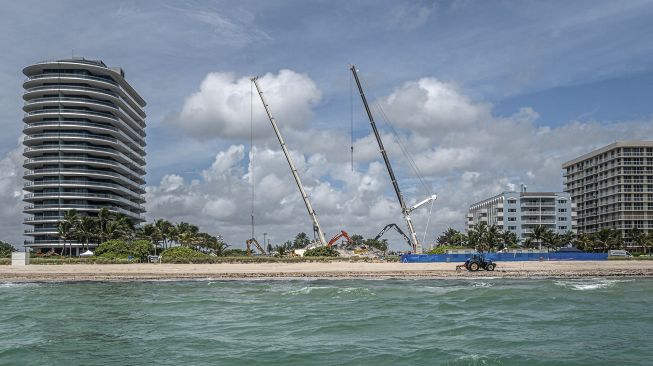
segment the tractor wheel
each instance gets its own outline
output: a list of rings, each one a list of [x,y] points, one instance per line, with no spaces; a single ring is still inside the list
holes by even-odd
[[[487,265],[486,269],[489,271],[494,271],[495,267],[495,264],[491,263]]]
[[[474,262],[469,264],[469,270],[472,271],[478,271],[479,269],[479,264]]]

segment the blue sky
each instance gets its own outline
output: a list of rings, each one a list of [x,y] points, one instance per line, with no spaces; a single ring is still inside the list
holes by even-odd
[[[193,178],[202,186],[211,183],[202,173],[216,163],[216,156],[242,143],[247,156],[248,139],[213,134],[201,138],[186,131],[195,117],[179,120],[187,99],[197,91],[209,73],[233,73],[234,80],[255,75],[278,75],[283,68],[308,78],[301,88],[314,83],[320,98],[298,101],[312,112],[289,131],[289,143],[308,162],[323,157],[332,170],[306,175],[327,185],[338,198],[354,203],[355,184],[337,176],[347,165],[342,152],[349,148],[350,92],[349,64],[356,63],[367,83],[369,97],[382,104],[417,157],[429,163],[443,157],[451,165],[426,167],[428,182],[442,195],[434,212],[434,231],[451,226],[460,227],[466,207],[476,199],[521,182],[546,190],[561,190],[560,163],[576,154],[618,139],[649,138],[652,112],[650,92],[653,82],[653,1],[571,1],[459,1],[119,1],[103,2],[71,1],[34,1],[6,2],[0,15],[0,45],[3,49],[0,67],[0,153],[6,164],[19,160],[15,154],[22,126],[22,68],[35,61],[80,56],[103,60],[110,66],[123,66],[127,78],[148,102],[148,183],[154,203],[165,190],[160,181],[167,176],[183,178],[184,194],[198,194],[216,202],[228,192],[193,190]],[[526,160],[509,169],[510,153],[498,157],[506,162],[497,166],[474,165],[474,156],[488,154],[467,142],[452,142],[455,136],[469,136],[480,128],[475,126],[509,123],[530,126],[522,132],[536,139],[545,135],[574,133],[575,129],[594,131],[572,149],[547,142],[536,153],[555,158],[534,170]],[[414,121],[438,121],[438,109],[403,106],[385,99],[404,86],[426,78],[439,81],[420,85],[455,93],[452,101],[475,117],[453,125],[433,122],[430,140],[420,140],[411,123],[400,120],[414,111]],[[240,221],[218,216],[206,221],[189,213],[176,215],[174,208],[162,203],[150,207],[152,218],[162,216],[236,227]],[[392,197],[386,177],[380,173],[382,201],[369,203],[384,213],[377,220],[400,220],[392,205]],[[370,132],[358,100],[354,100],[355,136],[363,145]],[[296,206],[287,215],[304,215],[295,192],[288,191],[279,201],[260,204],[275,207],[284,202]],[[357,166],[361,184],[372,172],[374,159],[363,154]],[[478,173],[481,178],[466,196],[450,190],[452,185],[459,186]],[[249,229],[206,228],[236,241]],[[324,132],[323,150],[304,148],[303,140]],[[306,219],[278,229],[275,239],[281,240],[286,231],[306,229]],[[15,219],[5,226],[8,238],[18,239],[21,228]],[[413,190],[414,176],[399,167],[407,192]],[[336,203],[324,210],[335,216],[359,215],[355,209],[339,214]],[[256,145],[279,153],[269,136]],[[14,204],[17,196],[7,187],[3,202]],[[240,179],[247,174],[247,157],[234,164],[243,169]],[[375,228],[356,227],[349,230],[372,235]],[[330,231],[337,231],[338,219],[327,220]],[[520,138],[503,133],[490,141]],[[269,173],[286,180],[287,171],[279,170]],[[237,208],[231,216],[244,215]],[[500,127],[487,129],[489,136]],[[452,122],[460,115],[447,115]],[[490,155],[500,150],[488,147]]]

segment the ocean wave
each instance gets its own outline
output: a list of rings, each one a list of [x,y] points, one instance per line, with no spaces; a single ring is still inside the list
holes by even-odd
[[[352,295],[371,296],[375,296],[376,294],[368,288],[356,287],[343,287],[321,286],[306,286],[296,289],[292,289],[284,292],[283,295],[308,295],[312,294],[323,295],[334,297],[340,297],[337,295]]]
[[[623,282],[630,282],[633,280],[624,280],[602,279],[592,279],[590,280],[562,280],[554,281],[555,285],[565,288],[581,291],[596,290],[609,288]]]
[[[488,358],[488,357],[476,354],[472,354],[468,355],[464,355],[446,363],[448,365],[462,365],[485,366],[502,365],[504,363],[499,360]]]
[[[0,283],[0,288],[14,288],[31,287],[38,286],[41,284],[39,283],[28,282],[20,283],[15,283],[9,282],[7,283]]]
[[[470,284],[474,287],[483,288],[487,288],[495,286],[491,283],[485,282],[473,282]]]

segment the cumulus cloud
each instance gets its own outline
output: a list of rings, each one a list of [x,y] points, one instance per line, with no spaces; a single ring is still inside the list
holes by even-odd
[[[174,122],[193,136],[203,138],[248,139],[250,135],[250,124],[251,112],[254,117],[253,135],[256,139],[270,136],[267,117],[255,89],[252,96],[252,86],[249,77],[236,78],[232,73],[213,72],[207,75],[200,85],[199,91],[186,98],[180,113]],[[271,107],[275,117],[284,128],[301,128],[312,116],[312,107],[320,101],[321,94],[315,84],[308,76],[289,70],[282,70],[275,74],[268,73],[259,78],[259,84],[263,91],[267,102]]]
[[[415,131],[432,133],[436,127],[440,133],[451,129],[459,129],[490,117],[490,108],[487,104],[474,103],[466,96],[460,93],[454,85],[441,82],[433,78],[423,78],[417,81],[407,82],[388,96],[382,99],[378,105],[383,108],[391,121],[396,121],[400,127],[410,128]]]
[[[6,154],[0,161],[0,192],[3,192],[0,196],[0,232],[3,236],[0,239],[9,243],[15,246],[22,245],[23,239],[22,233],[23,229],[22,223],[23,195],[22,164],[23,160],[22,153],[22,147],[17,147]]]
[[[616,140],[648,139],[653,131],[651,121],[631,121],[608,123],[593,121],[571,121],[554,126],[540,126],[537,112],[526,106],[510,117],[495,117],[488,103],[474,101],[455,86],[432,78],[423,78],[402,85],[376,102],[392,122],[396,135],[381,122],[382,136],[408,204],[413,204],[427,196],[431,191],[438,193],[427,237],[427,243],[448,227],[464,229],[466,209],[473,203],[506,190],[513,190],[524,182],[531,190],[562,190],[561,163]],[[249,105],[249,83],[246,79],[236,80],[228,74],[212,74],[224,79],[219,89],[203,85],[200,92],[188,98],[184,108],[188,117],[222,116],[219,135],[227,144],[197,179],[188,181],[171,174],[147,189],[148,217],[197,222],[206,230],[222,234],[230,243],[239,246],[250,234],[250,184],[254,186],[255,213],[259,240],[265,231],[275,244],[289,239],[300,231],[311,232],[311,224],[284,157],[276,143],[264,143],[254,148],[249,156],[237,141],[248,129],[238,131],[238,107],[233,107],[230,115],[228,106]],[[300,128],[307,117],[293,119],[289,117],[284,120],[294,127],[284,132],[300,174],[327,235],[336,233],[342,229],[372,237],[388,222],[404,223],[374,138],[370,133],[355,140],[356,168],[353,172],[349,166],[348,135],[338,131],[317,131],[308,127]],[[301,115],[309,116],[321,93],[308,77],[295,74],[291,77],[315,88],[310,97],[304,96]],[[422,238],[428,219],[428,207],[414,212],[414,222]],[[426,188],[422,188],[403,150],[407,151],[422,173]],[[400,237],[390,234],[391,248],[400,249],[405,245]],[[291,108],[277,100],[270,103],[274,109],[290,113]],[[286,94],[277,88],[264,86],[278,96]],[[283,72],[271,77],[282,84]],[[210,106],[209,100],[223,101]],[[271,80],[262,85],[275,85]],[[214,92],[220,97],[207,97]]]

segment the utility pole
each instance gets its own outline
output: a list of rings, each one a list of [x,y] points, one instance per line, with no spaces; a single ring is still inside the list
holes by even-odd
[[[316,214],[310,202],[307,194],[304,188],[296,168],[285,143],[278,128],[269,106],[266,102],[258,82],[258,76],[251,79],[256,88],[266,112],[281,146],[283,152],[290,167],[291,171],[306,207],[313,224],[313,229],[321,246],[326,246],[327,243],[323,232],[321,228]]]

